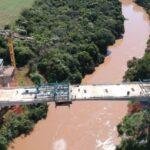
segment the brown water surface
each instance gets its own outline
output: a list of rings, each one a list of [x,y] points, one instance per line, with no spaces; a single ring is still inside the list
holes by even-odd
[[[111,54],[105,59],[105,63],[104,63],[96,68],[96,70],[93,74],[89,75],[86,76],[83,80],[84,83],[95,83],[99,82],[101,83],[110,82],[114,83],[115,82],[121,81],[124,74],[127,69],[127,61],[133,57],[139,57],[143,56],[144,52],[144,50],[146,47],[146,42],[148,38],[150,31],[149,17],[148,16],[143,9],[143,8],[138,6],[130,0],[121,0],[123,7],[122,5],[122,10],[123,14],[127,20],[125,22],[125,32],[123,36],[123,39],[117,40],[116,43],[108,48]]]
[[[117,136],[116,126],[121,120],[127,111],[127,102],[122,102],[100,101],[98,102],[76,102],[70,107],[59,107],[55,108],[54,104],[50,104],[47,119],[39,122],[35,127],[33,131],[29,136],[16,138],[12,144],[10,145],[9,150],[112,150],[116,147],[114,144],[118,143],[119,139]],[[102,83],[111,82],[113,83],[122,81],[122,78],[127,68],[126,66],[127,60],[131,59],[134,55],[136,57],[140,57],[144,54],[144,50],[146,47],[146,42],[148,38],[150,31],[149,21],[148,16],[142,8],[138,6],[130,0],[121,0],[122,4],[122,8],[123,14],[127,20],[125,22],[125,33],[123,39],[117,40],[115,44],[109,47],[111,54],[105,59],[105,63],[97,67],[95,73],[88,75],[83,79],[82,83]]]

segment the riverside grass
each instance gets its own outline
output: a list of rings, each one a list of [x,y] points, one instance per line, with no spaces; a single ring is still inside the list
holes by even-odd
[[[36,0],[0,0],[0,28],[1,28],[8,24],[13,24],[15,21],[19,16],[23,9],[31,7],[33,3]]]

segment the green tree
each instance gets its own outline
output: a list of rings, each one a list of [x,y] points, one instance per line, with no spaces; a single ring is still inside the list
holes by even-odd
[[[85,51],[78,53],[77,57],[80,64],[80,70],[81,70],[83,74],[92,73],[90,72],[94,71],[94,63],[90,55]]]
[[[102,54],[106,54],[107,52],[107,47],[108,45],[112,45],[115,41],[115,37],[110,30],[104,28],[102,29],[101,29],[97,32],[95,37],[94,40],[95,44],[99,47],[100,51]]]

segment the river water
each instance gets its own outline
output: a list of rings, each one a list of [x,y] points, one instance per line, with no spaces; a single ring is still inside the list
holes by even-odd
[[[29,135],[25,137],[22,136],[14,140],[14,143],[10,144],[9,150],[111,150],[115,149],[115,144],[119,143],[119,139],[117,133],[116,126],[122,119],[126,115],[127,109],[127,102],[121,102],[117,101],[113,102],[109,101],[101,101],[97,102],[74,102],[70,107],[64,106],[55,108],[55,104],[50,104],[47,118],[38,122],[35,126],[33,132]],[[139,57],[143,56],[147,41],[149,36],[150,30],[150,24],[148,16],[145,11],[130,0],[121,0],[122,4],[122,12],[126,19],[125,24],[125,32],[122,39],[116,41],[114,45],[109,47],[110,54],[105,60],[104,64],[98,66],[93,74],[87,76],[83,79],[82,83],[104,83],[109,82],[114,83],[121,82],[124,74],[127,68],[126,65],[128,60],[134,57]]]

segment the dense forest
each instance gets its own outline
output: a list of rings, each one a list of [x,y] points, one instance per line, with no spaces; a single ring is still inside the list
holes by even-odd
[[[118,126],[118,132],[119,134],[122,138],[121,144],[117,146],[117,150],[149,150],[150,146],[150,103],[145,101],[144,106],[142,102],[138,103],[132,102],[134,103],[129,104],[131,110],[132,107],[132,110],[123,120]],[[138,81],[139,79],[143,80],[146,79],[150,79],[150,39],[149,39],[147,44],[147,48],[144,57],[139,59],[135,58],[134,58],[128,62],[128,68],[129,68],[126,73],[124,79],[127,80],[134,81]],[[137,3],[145,8],[149,14],[150,16],[150,0],[136,0]]]
[[[68,81],[74,83],[79,83],[84,75],[93,72],[95,67],[99,64],[103,62],[105,55],[107,55],[107,46],[113,44],[116,38],[119,38],[124,31],[124,25],[123,27],[124,18],[121,12],[121,3],[117,0],[93,0],[95,1],[87,0],[37,0],[34,5],[31,9],[27,9],[23,11],[20,18],[16,22],[14,29],[22,35],[33,36],[33,40],[27,42],[17,41],[15,43],[15,49],[17,64],[18,66],[22,66],[28,63],[30,67],[31,72],[31,78],[36,78],[39,73],[43,75],[47,81],[52,82],[58,81],[56,82]],[[0,57],[2,56],[8,62],[9,58],[7,53],[5,44],[1,38],[0,40],[0,44],[2,47],[0,50]]]
[[[119,38],[124,31],[124,18],[121,12],[121,3],[117,0],[78,0],[36,0],[32,8],[24,10],[19,18],[11,29],[12,29],[22,35],[28,36],[32,36],[34,40],[27,41],[15,40],[14,43],[15,55],[18,67],[28,65],[30,69],[29,74],[33,81],[37,84],[46,80],[50,82],[56,82],[68,81],[72,83],[79,83],[84,75],[94,71],[94,67],[103,62],[104,58],[107,54],[107,46],[113,44],[116,38]],[[32,130],[34,123],[35,123],[42,118],[46,117],[47,109],[47,104],[31,106],[23,106],[18,108],[4,109],[1,110],[0,118],[1,122],[0,129],[0,149],[6,149],[7,146],[13,139],[21,134],[27,134]],[[10,64],[9,55],[6,43],[2,36],[0,38],[0,57],[4,58],[6,64]],[[9,29],[10,25],[6,25],[4,29]]]

